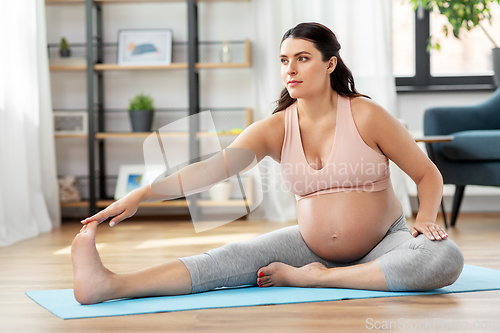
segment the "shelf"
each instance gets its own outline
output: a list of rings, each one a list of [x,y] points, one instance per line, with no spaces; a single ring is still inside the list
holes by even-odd
[[[232,207],[245,206],[245,200],[232,200],[222,201],[202,200],[198,200],[196,204],[200,207]],[[147,203],[141,203],[138,207],[188,207],[188,200],[170,200],[172,201],[167,201]],[[115,200],[97,200],[97,207],[104,208],[112,204]],[[77,206],[80,207],[88,207],[88,202],[86,206]]]
[[[155,132],[137,132],[131,133],[127,132],[119,133],[109,133],[101,132],[95,134],[95,139],[110,139],[133,138],[145,138]],[[219,133],[199,132],[197,137],[205,137],[217,135],[218,136],[227,136],[227,137],[240,135],[240,133]],[[58,139],[63,138],[86,138],[89,136],[85,134],[55,134],[54,137]],[[170,133],[160,133],[160,136],[165,137],[188,137],[188,132],[172,132]]]
[[[45,0],[45,4],[84,4],[85,2],[85,0]]]
[[[133,70],[158,70],[181,69],[187,69],[188,67],[187,63],[173,63],[170,65],[166,65],[144,66],[123,66],[116,64],[95,64],[93,68],[97,71],[113,71],[120,70],[124,71]]]
[[[60,203],[62,207],[80,207],[89,208],[90,214],[94,214],[97,208],[105,208],[112,204],[114,200],[98,200],[97,198],[111,198],[111,189],[116,179],[106,174],[106,161],[102,139],[140,138],[144,139],[151,135],[155,135],[154,131],[142,133],[131,132],[130,120],[125,110],[107,110],[104,100],[104,81],[108,75],[103,74],[107,71],[155,71],[184,70],[190,79],[189,92],[189,110],[156,109],[152,128],[159,129],[192,113],[196,106],[196,112],[205,110],[199,109],[199,83],[196,74],[201,70],[251,68],[250,40],[220,41],[198,41],[198,16],[196,3],[234,2],[249,3],[250,0],[69,0],[45,0],[45,4],[62,5],[81,5],[87,19],[86,36],[93,36],[87,43],[70,43],[71,58],[60,57],[59,43],[48,44],[49,69],[54,72],[77,72],[96,75],[97,80],[91,77],[87,80],[87,96],[90,102],[87,108],[87,120],[91,134],[72,134],[70,131],[55,133],[54,137],[60,139],[84,138],[99,141],[99,145],[89,144],[87,148],[89,153],[89,165],[88,176],[78,176],[77,185],[84,201]],[[103,22],[102,7],[109,4],[145,4],[148,3],[176,3],[187,5],[188,41],[172,41],[172,56],[170,65],[121,65],[117,63],[119,48],[118,42],[106,42],[102,32]],[[203,137],[225,136],[232,139],[252,123],[251,109],[239,108],[235,111],[246,111],[245,119],[241,113],[233,113],[234,109],[211,110],[215,128],[206,125],[201,125],[190,132],[188,126],[176,128],[179,132],[160,132],[161,137],[177,137],[189,141],[196,137],[195,141],[201,141]],[[195,200],[198,207],[248,207],[251,200],[251,183],[247,192],[249,200],[237,199],[218,202],[210,200],[208,195]],[[180,199],[141,204],[140,207],[188,207],[190,196]],[[194,55],[197,63],[190,62]],[[226,44],[229,48],[230,58],[227,53]],[[163,9],[170,10],[170,6],[166,5]],[[93,31],[96,25],[98,30]]]
[[[170,3],[187,2],[184,0],[94,0],[94,3],[99,4],[125,4],[130,3],[128,4],[139,3]],[[85,0],[45,0],[45,4],[85,4]],[[234,2],[247,2],[251,0],[197,0],[197,2],[225,2],[229,1]]]
[[[200,207],[237,207],[242,206],[240,207],[245,207],[245,200],[234,200],[222,201],[202,200],[198,200],[196,204]]]
[[[157,202],[147,203],[142,203],[138,206],[140,207],[185,207],[189,206],[187,200],[170,200],[168,201]],[[98,200],[96,206],[100,208],[104,208],[112,204],[116,200]]]
[[[245,201],[243,200],[214,201],[211,200],[198,200],[197,204],[200,207],[232,207],[245,206]],[[146,203],[141,203],[138,207],[188,207],[188,200],[173,200],[169,201]],[[76,202],[70,202],[60,203],[61,207],[68,208],[86,208],[90,205],[88,201],[80,201]],[[116,200],[97,200],[97,207],[102,208],[107,207],[112,204]]]
[[[123,66],[116,64],[94,64],[94,71],[123,71],[146,70],[164,70],[187,69],[189,65],[186,63],[174,63],[170,65],[148,66]],[[198,69],[205,69],[228,68],[246,68],[250,67],[250,63],[229,63],[225,64],[219,63],[199,63],[194,66]],[[50,71],[86,71],[87,66],[50,66]]]
[[[89,206],[89,202],[87,201],[78,201],[76,202],[61,202],[60,205],[61,207],[78,208],[86,208]]]
[[[113,62],[116,61],[117,43],[103,43],[106,56],[102,63],[98,63],[94,64],[94,70],[99,72],[106,71],[125,71],[158,70],[171,70],[188,69],[188,64],[185,57],[178,55],[183,53],[182,49],[188,46],[183,42],[174,43],[174,53],[173,62],[169,65],[154,65],[150,66],[144,65],[120,65]],[[251,67],[250,56],[250,41],[246,39],[242,41],[233,41],[229,43],[236,48],[236,62],[222,63],[214,61],[213,57],[205,58],[195,65],[196,69],[248,68]],[[62,60],[57,56],[58,44],[49,44],[49,67],[51,71],[87,71],[87,66],[83,64],[67,64],[69,65],[61,64]],[[86,51],[86,44],[70,44],[70,47],[77,55],[76,59],[80,61],[80,57],[85,57]],[[199,42],[199,47],[205,47],[208,54],[213,54],[213,46],[223,42],[207,42]],[[69,58],[64,61],[69,61],[73,58]],[[50,65],[51,60],[55,64]]]
[[[110,133],[100,132],[95,135],[95,139],[109,139],[132,138],[145,138],[155,132],[142,132],[126,133],[128,132],[122,133]],[[217,133],[203,132],[199,132],[197,135],[198,139],[200,137],[216,136],[236,136],[241,133]],[[164,132],[159,134],[162,137],[188,137],[190,133],[186,132],[174,132],[166,133]]]
[[[89,136],[86,134],[54,134],[54,137],[57,138],[86,138]]]
[[[187,207],[188,205],[187,200],[173,200],[171,201],[158,202],[148,203],[142,203],[138,206],[143,207]],[[76,202],[60,202],[61,207],[68,208],[86,208],[90,205],[88,201],[80,201]],[[113,200],[97,200],[97,207],[104,208],[116,201]]]
[[[171,65],[141,66],[124,66],[116,64],[95,64],[93,68],[97,71],[115,71],[119,70],[121,71],[144,70],[161,70],[184,69],[188,69],[188,63],[172,63]],[[244,63],[198,63],[194,66],[198,69],[228,68],[246,68],[250,67],[250,62]]]
[[[200,207],[243,207],[252,205],[253,191],[253,187],[252,176],[246,176],[246,203],[244,199],[232,199],[224,201],[214,201],[207,199],[201,199],[197,200],[197,205]],[[157,207],[161,208],[176,207],[188,207],[189,201],[184,198],[179,198],[179,199],[148,203],[141,203],[138,207]],[[61,202],[60,204],[62,208],[89,208],[89,202],[85,200],[81,201],[73,202]],[[116,200],[97,200],[96,207],[105,208],[112,204]]]
[[[49,67],[50,71],[86,71],[87,67],[88,66],[51,66]]]
[[[244,129],[252,124],[252,110],[249,108],[203,108],[199,111],[211,111],[217,133],[208,131],[208,128],[200,128],[196,137],[201,138],[213,136],[217,135],[218,137],[233,138],[241,134]],[[104,122],[106,131],[96,132],[94,138],[99,140],[106,139],[119,139],[128,138],[145,139],[156,131],[140,132],[132,132],[127,109],[107,109],[103,110],[104,116]],[[153,129],[160,129],[173,122],[188,116],[188,109],[160,108],[155,109],[155,117],[152,126]],[[83,139],[88,138],[88,133],[73,133],[68,131],[66,132],[55,132],[53,136],[57,139]],[[172,132],[159,131],[161,136],[167,138],[189,138],[189,131],[183,131],[179,130],[180,131]],[[56,110],[60,112],[70,112],[75,110]],[[58,127],[62,131],[66,127]],[[98,128],[96,123],[95,128]]]

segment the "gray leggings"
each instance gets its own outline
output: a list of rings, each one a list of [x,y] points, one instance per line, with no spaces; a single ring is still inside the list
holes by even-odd
[[[315,262],[320,262],[328,268],[348,266],[369,262],[379,258],[382,270],[387,284],[391,291],[419,291],[437,289],[451,284],[457,279],[461,272],[464,264],[463,254],[456,244],[449,238],[438,241],[432,241],[422,234],[414,237],[409,233],[404,214],[392,225],[382,240],[367,254],[358,260],[346,263],[336,263],[322,259],[309,249],[302,237],[298,225],[286,227],[245,241],[225,245],[202,254],[188,257],[180,258],[190,272],[192,283],[192,293],[198,293],[222,287],[229,287],[245,285],[257,285],[257,270],[274,262],[281,262],[296,267],[300,267]]]

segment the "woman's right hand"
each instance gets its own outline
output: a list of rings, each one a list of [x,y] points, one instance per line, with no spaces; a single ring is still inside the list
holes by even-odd
[[[100,224],[109,218],[112,218],[109,224],[111,228],[123,220],[132,216],[135,214],[141,201],[142,195],[140,189],[138,189],[131,192],[124,197],[113,203],[103,210],[96,214],[81,221],[82,224],[86,225],[89,223],[96,221]]]

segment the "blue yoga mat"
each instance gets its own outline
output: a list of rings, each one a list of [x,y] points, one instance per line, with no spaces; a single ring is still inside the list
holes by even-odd
[[[466,264],[461,275],[453,285],[439,289],[423,292],[388,292],[364,290],[328,288],[310,288],[276,287],[265,288],[253,287],[223,288],[213,291],[203,293],[177,296],[172,296],[116,300],[93,305],[81,305],[75,300],[72,289],[58,290],[32,291],[26,292],[29,297],[46,309],[62,319],[72,319],[165,312],[201,309],[296,303],[386,297],[423,295],[468,292],[500,289],[500,271]]]

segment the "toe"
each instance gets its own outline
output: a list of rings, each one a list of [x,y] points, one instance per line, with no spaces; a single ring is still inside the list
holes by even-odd
[[[265,284],[271,282],[271,277],[267,276],[264,276],[264,277],[259,280],[261,280],[261,284]]]
[[[273,283],[270,279],[269,281],[261,283],[260,286],[263,287],[272,287],[273,285]]]
[[[85,232],[89,233],[91,237],[92,236],[95,236],[98,223],[99,222],[92,222],[87,225],[86,228]]]

